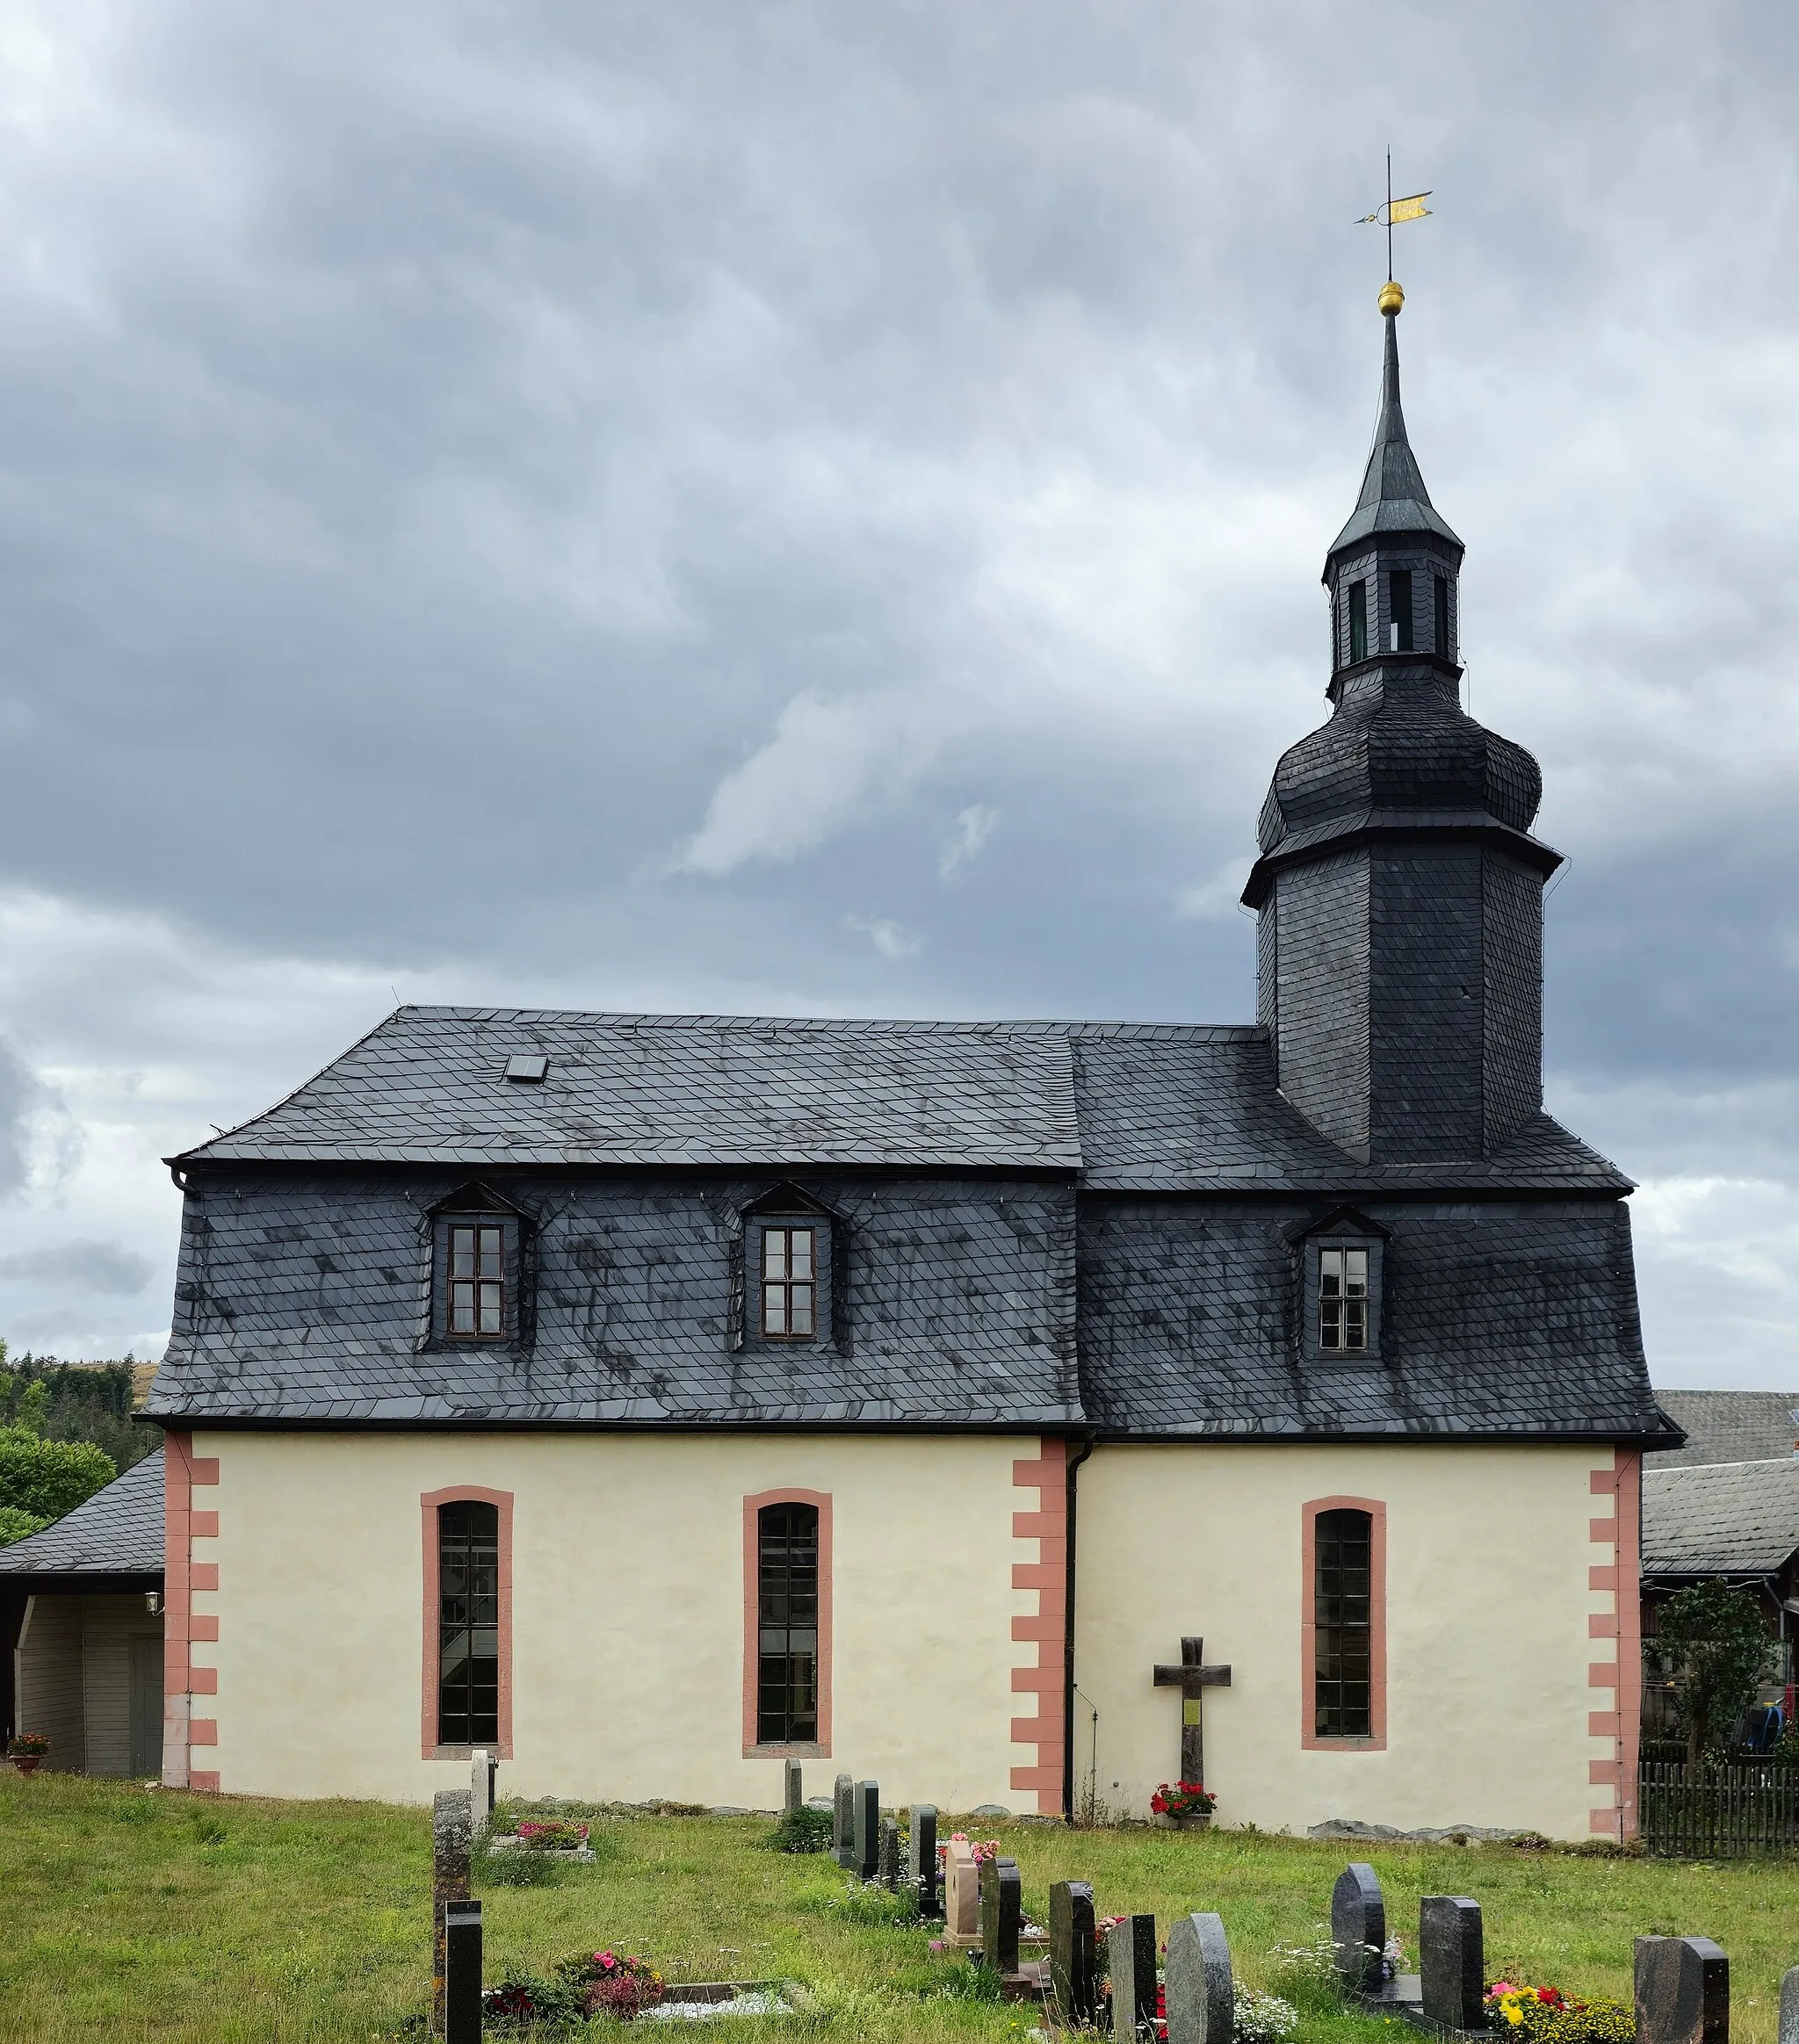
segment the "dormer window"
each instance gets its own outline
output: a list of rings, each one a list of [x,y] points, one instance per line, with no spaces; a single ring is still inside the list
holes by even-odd
[[[528,1314],[522,1274],[528,1217],[481,1184],[461,1187],[431,1211],[431,1338],[434,1342],[460,1345],[517,1343],[525,1336]]]
[[[500,1338],[506,1333],[504,1304],[504,1230],[497,1224],[458,1221],[449,1226],[447,1332],[455,1336]]]
[[[1322,1353],[1365,1354],[1369,1344],[1369,1252],[1364,1248],[1339,1246],[1320,1248],[1319,1289],[1319,1347]]]
[[[816,1332],[817,1274],[817,1230],[811,1226],[764,1225],[762,1239],[761,1331],[766,1340],[813,1340]]]

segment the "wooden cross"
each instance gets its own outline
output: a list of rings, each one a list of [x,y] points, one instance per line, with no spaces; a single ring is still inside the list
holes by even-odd
[[[1232,1686],[1231,1665],[1203,1665],[1203,1643],[1201,1637],[1182,1636],[1180,1665],[1157,1665],[1153,1672],[1154,1686],[1179,1687],[1182,1696],[1180,1780],[1203,1783],[1203,1694],[1206,1687]]]

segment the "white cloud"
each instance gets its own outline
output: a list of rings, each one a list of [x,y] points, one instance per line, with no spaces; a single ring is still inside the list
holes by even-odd
[[[922,947],[923,938],[891,918],[863,916],[852,914],[846,918],[847,927],[868,936],[879,956],[892,962],[899,962],[917,955]]]
[[[1226,862],[1210,879],[1184,890],[1176,901],[1176,914],[1181,917],[1200,920],[1221,920],[1235,913],[1239,906],[1241,893],[1254,863],[1249,857],[1240,856]]]
[[[999,810],[984,805],[973,805],[958,812],[955,829],[939,850],[938,867],[940,878],[949,879],[965,864],[976,858],[987,842],[1000,820]]]

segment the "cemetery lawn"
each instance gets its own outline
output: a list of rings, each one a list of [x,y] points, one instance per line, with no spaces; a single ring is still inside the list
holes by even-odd
[[[27,1782],[0,1768],[0,2037],[51,2044],[71,2039],[215,2044],[394,2037],[427,2005],[429,1812],[370,1803],[298,1803],[201,1796],[44,1773]],[[542,1967],[582,1946],[639,1951],[685,1978],[780,1977],[806,1984],[806,2007],[785,2020],[733,2019],[723,2034],[736,2040],[828,2035],[847,2040],[1019,2039],[1031,2020],[1023,2011],[956,1995],[972,1969],[929,1953],[926,1932],[860,1921],[835,1905],[847,1883],[827,1856],[792,1858],[762,1850],[771,1820],[648,1817],[596,1820],[597,1863],[545,1889],[484,1888],[489,1981],[514,1958]],[[1507,1847],[1360,1847],[1382,1875],[1392,1925],[1414,1953],[1418,1897],[1426,1892],[1472,1894],[1485,1904],[1489,1973],[1629,1999],[1631,1939],[1642,1932],[1707,1932],[1730,1954],[1736,2044],[1774,2044],[1779,1975],[1799,1960],[1799,1861],[1707,1865],[1526,1853]],[[1215,1907],[1224,1916],[1239,1979],[1281,1987],[1272,1947],[1315,1939],[1348,1847],[1243,1832],[1069,1831],[1058,1826],[967,1821],[958,1828],[1001,1838],[1021,1863],[1028,1915],[1041,1923],[1051,1879],[1090,1878],[1102,1914],[1154,1910],[1165,1926],[1178,1911]],[[1302,2014],[1299,2044],[1393,2044],[1418,2033],[1326,2009]]]

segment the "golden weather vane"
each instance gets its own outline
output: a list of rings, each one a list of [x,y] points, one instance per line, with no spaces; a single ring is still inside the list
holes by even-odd
[[[1386,229],[1388,264],[1388,285],[1394,287],[1392,256],[1392,229],[1395,225],[1428,216],[1431,211],[1424,203],[1433,193],[1427,191],[1396,199],[1391,193],[1391,158],[1390,149],[1387,154],[1387,196],[1382,206],[1369,215],[1362,217],[1356,224],[1382,224]]]

